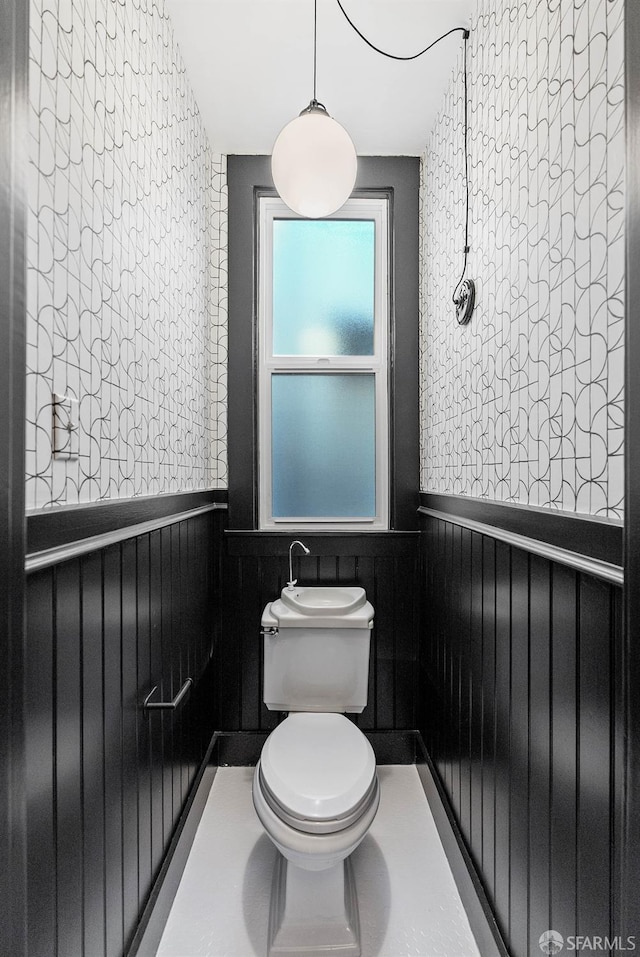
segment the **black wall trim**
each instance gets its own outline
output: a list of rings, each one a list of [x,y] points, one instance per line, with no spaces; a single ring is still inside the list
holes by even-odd
[[[223,503],[227,500],[226,490],[210,490],[143,497],[123,500],[113,500],[27,512],[27,553],[31,554],[142,523],[159,519],[216,502]]]
[[[416,548],[419,540],[419,532],[374,532],[370,533],[308,532],[300,533],[301,538],[312,552],[306,562],[313,562],[314,556],[369,556],[378,554],[382,551],[388,556],[406,556],[408,548]],[[290,544],[297,536],[293,531],[277,533],[235,530],[226,530],[227,554],[234,556],[278,556],[287,555]],[[300,555],[295,554],[296,563],[300,560]]]
[[[139,925],[126,957],[155,957],[195,836],[201,818],[216,774],[218,764],[217,751],[217,733],[214,734],[192,786],[161,868],[141,917]]]
[[[385,192],[392,197],[393,233],[392,304],[390,355],[391,437],[391,521],[394,528],[414,530],[417,526],[415,511],[418,504],[419,453],[418,364],[419,344],[418,311],[418,234],[419,164],[417,157],[361,157],[358,161],[358,176],[353,196]],[[256,408],[255,277],[257,267],[255,254],[254,209],[256,190],[273,191],[269,156],[231,156],[227,163],[229,200],[229,401],[228,405],[230,522],[235,528],[257,528]]]
[[[625,728],[626,732],[625,787],[620,797],[622,828],[619,837],[621,848],[621,892],[616,903],[617,924],[621,933],[640,935],[640,768],[640,647],[638,640],[638,624],[640,616],[640,378],[638,371],[640,360],[640,182],[640,4],[635,0],[627,0],[625,7],[625,57],[626,145],[625,195],[626,199],[625,340],[625,557],[626,580],[624,616],[625,628],[623,654]]]
[[[25,663],[24,624],[24,485],[26,266],[26,184],[29,105],[28,96],[28,50],[29,0],[0,3],[0,391],[3,413],[0,422],[0,643],[0,829],[0,948],[14,957],[21,957],[26,951],[26,845],[23,687]]]
[[[365,731],[363,732],[371,744],[375,754],[377,765],[398,764],[407,765],[414,764],[416,760],[416,742],[418,734],[415,730],[399,731]],[[270,732],[227,732],[218,734],[218,766],[256,766],[263,746]]]
[[[623,567],[606,562],[539,540],[512,532],[494,525],[478,522],[468,518],[420,506],[418,512],[427,517],[465,528],[480,535],[489,536],[510,546],[541,557],[558,564],[563,565],[620,587],[624,584]]]
[[[492,526],[611,564],[621,566],[623,562],[623,523],[532,506],[525,506],[455,495],[420,493],[420,506]]]
[[[123,527],[114,530],[28,555],[25,561],[25,571],[29,574],[109,547],[143,535],[167,529],[171,526],[186,522],[205,514],[218,510],[226,511],[226,504],[213,502],[196,508],[190,509],[149,521]]]
[[[472,860],[456,822],[453,810],[439,781],[437,773],[427,752],[421,734],[416,732],[417,768],[430,809],[450,866],[475,939],[482,957],[509,957],[509,953],[498,927],[490,904]]]

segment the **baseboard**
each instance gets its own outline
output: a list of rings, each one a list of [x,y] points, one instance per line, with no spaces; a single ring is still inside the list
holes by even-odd
[[[256,766],[263,746],[270,732],[220,732],[217,737],[219,766]],[[399,764],[410,765],[416,762],[416,732],[412,730],[394,731],[396,730],[374,731],[363,730],[363,732],[373,747],[377,764]]]
[[[195,836],[219,762],[218,755],[218,735],[214,734],[199,770],[180,818],[162,866],[143,912],[136,932],[127,953],[127,957],[155,957]]]
[[[230,766],[234,767],[253,766],[257,764],[262,748],[270,732],[219,732],[218,737],[218,760],[219,766]]]
[[[370,731],[364,730],[365,735],[372,746],[376,757],[376,765],[413,765],[416,760],[416,732],[412,730]]]
[[[481,880],[462,837],[447,798],[439,782],[437,774],[425,747],[421,734],[415,732],[416,766],[446,855],[475,939],[482,957],[511,957],[499,929]]]

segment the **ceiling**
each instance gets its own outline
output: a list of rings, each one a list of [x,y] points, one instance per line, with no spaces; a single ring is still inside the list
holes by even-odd
[[[313,0],[167,0],[168,10],[213,150],[228,154],[269,154],[279,130],[311,101],[313,90]],[[335,0],[318,0],[317,97],[349,132],[360,155],[419,155],[424,149],[428,133],[441,106],[462,42],[462,33],[453,34],[423,56],[409,62],[397,62],[372,51],[349,26]],[[402,55],[415,53],[454,26],[468,26],[475,0],[342,0],[344,8],[361,31],[379,48]]]

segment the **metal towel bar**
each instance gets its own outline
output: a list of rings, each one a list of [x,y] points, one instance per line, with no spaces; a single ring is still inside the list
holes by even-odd
[[[144,700],[143,707],[144,711],[155,710],[176,710],[188,693],[193,683],[193,679],[188,676],[180,690],[172,700],[167,702],[152,702],[150,700],[156,691],[158,686],[154,686]]]

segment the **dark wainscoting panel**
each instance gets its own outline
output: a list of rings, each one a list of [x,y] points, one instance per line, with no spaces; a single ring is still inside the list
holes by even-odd
[[[209,490],[205,491],[146,496],[129,499],[110,499],[86,505],[61,506],[27,512],[27,550],[29,554],[61,546],[76,541],[126,528],[136,524],[172,517],[185,511],[205,506],[215,502],[227,503],[227,490]]]
[[[420,652],[419,727],[512,957],[526,957],[539,952],[538,937],[551,927],[563,935],[614,936],[611,892],[619,868],[617,832],[621,795],[622,739],[618,710],[620,684],[621,590],[610,584],[447,521],[423,515],[421,559],[423,633]]]
[[[224,511],[212,511],[33,573],[28,577],[26,690],[29,955],[35,957],[121,957],[129,946],[214,729],[215,689],[212,660],[219,634],[219,589]],[[181,709],[144,715],[141,703],[155,684],[159,687],[154,700],[172,699],[189,676],[195,685]]]
[[[418,611],[417,602],[418,532],[389,532],[365,534],[304,533],[301,537],[311,550],[311,555],[294,557],[294,574],[302,583],[362,585],[375,609],[374,629],[372,634],[370,680],[367,708],[354,719],[363,730],[401,730],[415,728],[415,703]],[[223,731],[259,731],[273,729],[281,716],[266,709],[262,699],[262,639],[260,635],[260,620],[264,605],[278,597],[288,578],[288,548],[295,534],[229,531],[226,535],[226,551],[219,681],[220,718],[217,726]]]
[[[606,562],[622,566],[623,558],[623,522],[561,511],[543,507],[518,505],[504,502],[497,502],[460,495],[420,493],[420,506],[452,515],[452,520],[462,524],[467,519],[520,535]]]

